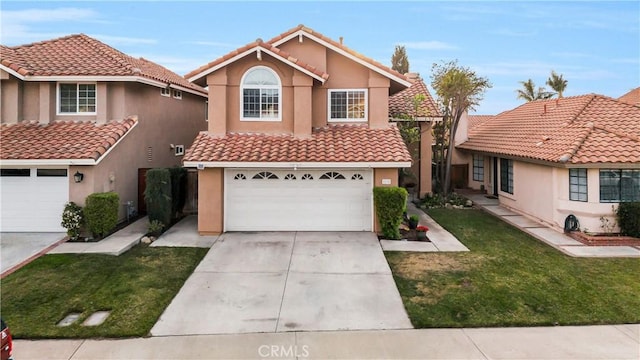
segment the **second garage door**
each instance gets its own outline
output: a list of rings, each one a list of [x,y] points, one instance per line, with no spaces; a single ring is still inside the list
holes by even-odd
[[[257,170],[235,169],[226,169],[225,174],[225,231],[372,231],[372,169],[357,170],[283,170],[263,169]]]

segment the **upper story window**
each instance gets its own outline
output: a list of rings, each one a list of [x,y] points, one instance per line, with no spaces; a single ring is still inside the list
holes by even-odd
[[[167,97],[169,97],[171,94],[171,89],[167,87],[165,88],[161,88],[161,95]]]
[[[96,115],[96,83],[58,83],[58,114],[71,114]]]
[[[241,79],[241,120],[246,121],[281,121],[281,81],[277,74],[270,68],[263,66],[257,66],[248,70]]]
[[[367,121],[367,89],[341,89],[339,90],[328,90],[328,107],[329,121],[342,121],[346,122],[361,121]]]
[[[172,89],[172,94],[173,98],[178,99],[182,99],[182,91],[174,89]]]

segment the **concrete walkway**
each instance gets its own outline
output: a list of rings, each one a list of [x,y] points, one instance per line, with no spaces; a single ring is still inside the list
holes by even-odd
[[[197,247],[210,248],[220,236],[200,236],[197,230],[197,215],[188,215],[165,232],[155,241],[149,246],[154,247]]]
[[[598,359],[636,360],[640,358],[640,324],[627,325],[539,327],[531,328],[486,328],[318,332],[259,333],[247,334],[177,336],[108,340],[14,340],[14,358],[19,359],[63,359],[67,360],[110,359],[258,359],[262,358],[293,359],[529,359],[577,359],[581,360]]]
[[[419,215],[419,225],[425,225],[430,229],[427,233],[430,242],[411,241],[383,240],[379,241],[384,251],[397,251],[420,252],[465,252],[470,250],[465,246],[455,237],[436,222],[423,211],[417,208],[412,202],[407,203],[407,215]]]
[[[48,252],[50,254],[77,253],[105,254],[117,256],[125,252],[140,242],[140,240],[148,231],[148,218],[144,217],[111,235],[104,239],[97,242],[67,242],[60,245]]]
[[[467,198],[473,201],[474,205],[483,209],[493,215],[529,234],[543,242],[572,257],[599,257],[603,258],[618,257],[640,257],[640,248],[629,246],[588,246],[548,226],[500,205],[498,199],[488,197],[483,194],[462,194]]]

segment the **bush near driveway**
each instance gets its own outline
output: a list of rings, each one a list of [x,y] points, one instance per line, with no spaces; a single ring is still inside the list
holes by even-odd
[[[200,248],[155,248],[139,245],[119,256],[87,254],[64,254],[43,256],[2,280],[1,315],[10,326],[15,338],[79,338],[102,337],[135,337],[147,335],[152,327],[208,250]],[[110,310],[111,314],[101,326],[85,327],[80,325],[90,314],[100,310]],[[82,313],[79,321],[69,327],[57,327],[56,323],[72,312]]]
[[[406,189],[399,187],[374,187],[373,191],[376,214],[379,224],[380,224],[383,236],[388,239],[400,239],[399,227],[402,222],[402,218],[403,214],[406,209],[406,203],[408,194]]]
[[[473,327],[602,324],[640,323],[640,280],[640,259],[634,258],[572,258],[488,214],[478,210],[432,209],[428,214],[466,245],[471,251],[467,253],[412,253],[390,252],[386,253],[397,285],[412,323],[416,328],[439,327]]]
[[[118,218],[119,196],[116,192],[106,192],[104,193],[95,193],[88,195],[85,202],[84,215],[87,227],[94,237],[101,238],[110,232],[116,227]]]

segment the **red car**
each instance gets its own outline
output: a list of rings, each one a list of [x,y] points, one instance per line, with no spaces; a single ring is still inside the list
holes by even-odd
[[[13,348],[12,337],[10,331],[4,320],[0,318],[1,324],[1,341],[0,356],[0,360],[12,360],[12,346]]]

